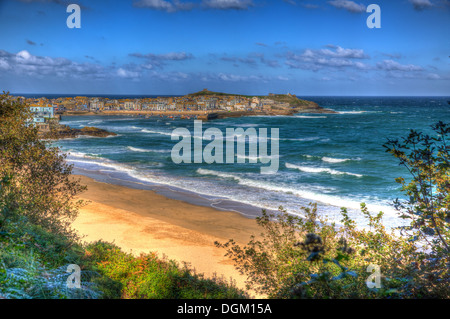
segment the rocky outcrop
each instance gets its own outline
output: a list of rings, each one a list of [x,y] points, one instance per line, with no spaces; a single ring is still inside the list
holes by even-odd
[[[57,127],[53,128],[50,132],[45,134],[44,138],[49,139],[75,138],[83,135],[97,137],[104,137],[115,136],[118,134],[111,132],[105,130],[94,127],[84,127],[80,129],[72,128],[68,126],[64,125],[58,125]]]

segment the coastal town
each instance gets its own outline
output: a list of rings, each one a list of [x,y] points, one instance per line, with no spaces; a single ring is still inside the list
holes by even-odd
[[[208,120],[217,118],[259,115],[291,115],[298,112],[313,113],[329,113],[333,111],[322,108],[313,102],[299,99],[293,94],[276,94],[270,93],[266,96],[251,96],[220,93],[214,92],[205,89],[199,92],[181,96],[173,96],[117,99],[105,97],[92,97],[82,96],[49,98],[43,97],[28,98],[21,96],[16,97],[28,105],[33,116],[33,123],[43,132],[49,132],[51,127],[57,124],[61,116],[90,115],[128,115],[149,117],[154,116],[165,116],[173,118],[180,118]]]

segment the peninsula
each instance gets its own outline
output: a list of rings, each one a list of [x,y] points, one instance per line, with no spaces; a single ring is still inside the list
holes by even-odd
[[[208,120],[219,118],[259,115],[292,115],[296,113],[335,113],[334,111],[320,107],[317,103],[301,99],[292,94],[278,94],[270,93],[266,96],[259,96],[232,94],[211,91],[205,89],[201,91],[182,96],[151,97],[131,99],[116,99],[105,97],[88,97],[84,96],[68,97],[61,97],[53,99],[48,99],[44,97],[31,99],[19,96],[32,106],[36,107],[40,106],[53,107],[55,115],[66,116],[89,115],[133,115],[149,117],[154,116],[180,117],[182,118]]]

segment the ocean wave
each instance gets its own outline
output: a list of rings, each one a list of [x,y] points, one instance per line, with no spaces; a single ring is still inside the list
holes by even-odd
[[[297,118],[308,118],[312,119],[323,118],[327,118],[327,116],[315,116],[299,115],[294,115],[296,116],[292,116],[290,117]]]
[[[263,191],[278,192],[288,195],[292,195],[306,200],[336,207],[345,207],[359,211],[362,200],[334,195],[328,194],[324,194],[324,189],[318,189],[311,185],[307,185],[301,186],[297,185],[293,186],[284,185],[280,183],[275,184],[264,180],[257,180],[244,177],[234,174],[199,168],[196,172],[200,175],[210,175],[233,180],[240,185],[252,188],[256,188]],[[77,158],[69,160],[76,163],[82,163],[100,166],[102,170],[121,172],[142,182],[146,182],[159,184],[163,184],[192,191],[193,184],[180,183],[179,180],[174,181],[163,176],[156,176],[149,172],[141,171],[130,165],[117,163],[106,159],[100,159],[96,158],[92,160],[88,158]],[[366,201],[368,207],[370,211],[382,211],[386,213],[395,212],[391,207],[377,203]],[[262,203],[257,200],[250,202],[244,199],[237,193],[231,193],[226,196],[232,200],[234,200],[258,206]],[[211,195],[211,189],[206,190],[201,188],[195,187],[195,192]],[[79,153],[80,156],[84,156],[84,153]]]
[[[342,159],[336,158],[326,157],[322,157],[321,159],[326,162],[333,163],[338,163],[350,161],[360,161],[361,159],[360,157],[352,158],[346,158]]]
[[[351,159],[347,158],[343,159],[327,157],[322,157],[321,160],[325,162],[334,163],[340,163],[348,161],[351,161]]]
[[[141,132],[146,133],[154,134],[165,135],[170,136],[173,134],[171,133],[160,131],[155,131],[146,129],[142,129]]]
[[[268,140],[278,141],[281,140],[304,140],[302,139],[287,139],[270,137],[261,138],[257,136],[250,136],[247,138],[245,134],[236,134],[228,136],[225,132],[222,132],[222,136],[214,136],[213,140],[231,140],[231,141],[235,139],[239,142],[245,136],[245,142],[252,143],[265,142]],[[172,136],[172,133],[167,132],[163,131],[157,131],[146,129],[142,129],[141,132],[145,133]],[[203,135],[201,136],[197,136],[193,134],[180,135],[187,138],[191,137],[195,139],[201,139],[207,141],[211,141],[211,139],[207,138]]]
[[[314,141],[320,139],[320,137],[306,137],[304,138],[283,138],[280,140],[300,141]]]
[[[285,163],[286,168],[299,170],[303,172],[312,173],[328,173],[334,175],[348,175],[358,177],[364,177],[362,176],[364,175],[347,172],[338,171],[333,169],[327,168],[312,167],[304,166],[300,166],[288,163]]]
[[[359,114],[366,113],[369,111],[338,111],[338,114]]]
[[[91,157],[87,156],[83,156],[84,159],[71,159],[73,158],[67,159],[72,162],[85,163],[85,164],[96,165],[101,167],[105,167],[115,169],[113,170],[118,171],[128,173],[134,172],[135,170],[133,167],[125,164],[121,164],[102,158]],[[85,159],[93,159],[91,160],[83,160]]]
[[[150,150],[139,148],[128,146],[127,145],[127,149],[128,149],[135,152],[151,152],[151,150]]]
[[[87,123],[88,125],[97,124],[103,123],[103,120],[93,120],[95,121],[91,121]]]
[[[236,157],[239,158],[247,159],[252,160],[257,160],[255,161],[262,159],[275,158],[279,158],[282,156],[278,155],[272,155],[260,156],[256,156],[244,155],[236,154]]]
[[[69,150],[68,153],[67,151],[68,156],[72,156],[78,158],[88,158],[97,159],[101,156],[99,154],[91,153],[86,153],[74,151]]]
[[[294,187],[290,187],[277,185],[263,181],[259,181],[245,178],[232,174],[205,169],[197,169],[197,173],[201,175],[210,175],[228,179],[232,179],[238,182],[238,184],[269,191],[282,192],[282,193],[291,194],[315,202],[319,202],[328,205],[339,207],[346,207],[350,209],[360,210],[360,203],[365,200],[360,201],[356,199],[347,198],[334,195],[330,195],[303,189],[298,189]],[[389,206],[377,203],[366,203],[369,210],[378,212],[382,211],[391,215],[396,215],[395,209]]]
[[[372,113],[380,113],[383,111],[375,111],[359,110],[356,110],[352,111],[337,111],[339,115],[340,114],[355,114]]]
[[[103,121],[133,121],[137,119],[133,117],[131,118],[115,118],[103,119]]]
[[[170,150],[164,150],[146,149],[140,148],[129,146],[127,146],[127,149],[131,150],[131,151],[144,153],[145,152],[163,153],[170,153]]]
[[[236,126],[241,127],[255,127],[259,126],[259,124],[253,123],[247,123],[243,124],[236,124]]]

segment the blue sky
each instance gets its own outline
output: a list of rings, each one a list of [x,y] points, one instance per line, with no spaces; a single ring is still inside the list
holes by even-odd
[[[17,93],[118,94],[185,94],[206,88],[217,91],[247,94],[292,93],[302,96],[317,95],[450,95],[450,0],[372,0],[368,1],[330,0],[102,0],[80,1],[72,0],[0,0],[0,90]],[[71,29],[66,26],[67,6],[70,2],[81,6],[81,29]],[[369,29],[366,24],[367,16],[366,7],[373,3],[381,7],[381,29]]]

